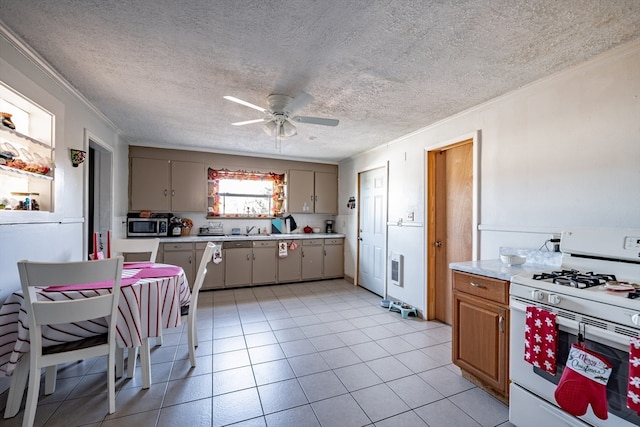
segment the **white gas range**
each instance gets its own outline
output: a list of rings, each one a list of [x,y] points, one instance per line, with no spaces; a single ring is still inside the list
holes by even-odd
[[[626,407],[630,338],[640,336],[640,297],[640,288],[640,257],[640,229],[576,229],[563,232],[561,238],[562,266],[551,270],[517,275],[511,278],[510,295],[510,314],[511,318],[510,339],[510,421],[518,427],[546,425],[561,426],[623,426],[640,425],[640,416]],[[578,335],[584,336],[586,348],[602,355],[615,366],[607,384],[608,418],[604,419],[597,417],[589,406],[585,415],[576,417],[561,409],[555,400],[554,392],[560,379],[572,344],[578,342]],[[524,361],[524,348],[525,314],[527,307],[538,307],[555,314],[558,327],[557,371],[554,376]]]

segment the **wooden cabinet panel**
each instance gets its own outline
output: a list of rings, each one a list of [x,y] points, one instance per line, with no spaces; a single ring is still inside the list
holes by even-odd
[[[324,239],[324,252],[323,275],[324,278],[335,278],[344,276],[344,250],[343,239]]]
[[[302,280],[321,279],[322,277],[324,258],[323,247],[323,243],[322,239],[313,239],[309,240],[303,240],[302,249]]]
[[[277,241],[254,241],[253,244],[252,271],[252,284],[270,284],[276,282],[277,272]]]
[[[507,301],[509,282],[477,275],[454,271],[453,276],[454,289],[453,296],[453,362],[463,370],[467,372],[505,398],[508,394],[508,349],[509,311]]]
[[[300,240],[285,240],[283,241],[289,249],[287,251],[287,256],[283,258],[278,258],[278,282],[283,283],[300,281],[302,277],[301,272],[302,248]],[[296,242],[297,248],[292,250],[290,246],[292,242]]]
[[[130,206],[132,211],[147,210],[159,211],[200,212],[206,212],[206,179],[204,163],[138,158],[133,157],[130,164]]]
[[[170,211],[171,209],[169,192],[171,184],[170,179],[170,162],[166,160],[139,158],[132,158],[130,164],[130,206],[132,211],[146,210],[161,211]]]
[[[333,214],[337,214],[338,210],[337,206],[338,192],[338,185],[337,176],[335,173],[315,172],[315,181],[314,185],[315,199],[314,209],[315,213]]]
[[[250,241],[231,241],[223,243],[223,259],[225,259],[225,287],[247,286],[251,284],[252,276],[252,250]]]
[[[206,176],[204,163],[173,161],[171,163],[171,210],[181,212],[206,212]]]
[[[505,281],[463,272],[456,271],[453,275],[453,288],[457,291],[467,293],[473,295],[503,304],[508,304],[509,283]]]
[[[290,170],[288,180],[288,211],[292,213],[316,213],[337,214],[337,207],[338,185],[336,173],[295,170]]]
[[[210,261],[207,265],[207,273],[204,279],[202,287],[203,290],[212,289],[219,289],[224,287],[224,271],[225,261],[223,257],[223,261],[217,264]],[[195,253],[196,257],[195,272],[196,275],[207,243],[200,242],[195,244]]]
[[[191,288],[195,278],[195,264],[196,266],[194,248],[193,243],[163,243],[163,262],[166,264],[181,266],[184,271]]]

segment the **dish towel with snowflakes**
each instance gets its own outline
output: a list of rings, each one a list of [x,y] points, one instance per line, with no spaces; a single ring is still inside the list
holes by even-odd
[[[532,306],[528,306],[526,310],[525,335],[525,345],[524,360],[529,363],[545,371],[555,375],[556,371],[557,335],[556,318],[556,314],[540,308]]]
[[[630,339],[629,360],[628,391],[627,394],[627,407],[632,410],[637,412],[640,416],[640,337],[633,337]]]

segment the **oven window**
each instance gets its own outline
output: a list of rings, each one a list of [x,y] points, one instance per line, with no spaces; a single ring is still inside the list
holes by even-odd
[[[635,412],[626,407],[626,398],[628,382],[629,362],[629,353],[586,339],[585,344],[586,348],[601,355],[611,363],[613,367],[611,375],[607,384],[607,390],[608,412],[633,424],[640,426],[640,416]],[[535,367],[533,369],[536,374],[557,385],[559,382],[565,367],[565,363],[568,357],[571,345],[578,342],[577,336],[560,330],[558,336],[557,371],[555,376]]]

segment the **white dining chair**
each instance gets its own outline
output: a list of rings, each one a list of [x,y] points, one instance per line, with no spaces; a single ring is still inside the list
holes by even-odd
[[[202,258],[200,262],[194,283],[191,290],[191,298],[189,306],[183,306],[181,309],[181,314],[186,320],[188,327],[188,346],[190,362],[192,367],[196,367],[196,361],[195,350],[198,345],[197,330],[197,306],[199,293],[207,273],[207,264],[212,261],[213,254],[216,246],[213,242],[209,242],[205,248]]]
[[[140,259],[136,259],[136,261],[149,261],[154,262],[156,261],[160,240],[157,238],[152,238],[148,239],[144,238],[126,239],[117,238],[111,240],[111,255],[116,256],[130,254],[143,254],[148,253],[150,257],[140,257]]]
[[[28,318],[30,347],[30,351],[20,359],[13,374],[5,414],[5,418],[14,416],[18,413],[28,378],[28,387],[22,427],[31,427],[34,422],[39,393],[42,367],[47,369],[45,394],[51,394],[55,389],[56,365],[106,355],[107,359],[107,376],[109,413],[115,413],[116,327],[123,261],[122,257],[101,260],[57,263],[23,261],[17,262]],[[106,317],[108,328],[105,334],[67,343],[43,347],[42,327],[48,325],[65,324],[97,319],[102,322]],[[91,295],[91,292],[84,292],[85,299],[51,300],[37,298],[38,287],[84,284],[104,281],[113,281],[112,292],[101,295]]]
[[[110,250],[111,256],[125,256],[128,254],[136,254],[136,261],[156,261],[160,240],[157,238],[141,238],[127,239],[118,238],[110,240]],[[146,389],[150,384],[150,361],[145,360],[149,353],[149,349],[143,348],[141,352],[141,358],[143,381]],[[127,378],[131,378],[134,376],[139,347],[135,348],[128,350]],[[124,368],[124,349],[118,349],[118,363],[116,371],[118,376],[122,375]],[[162,346],[162,336],[156,338],[155,343]],[[149,341],[145,340],[142,346],[149,345]]]

